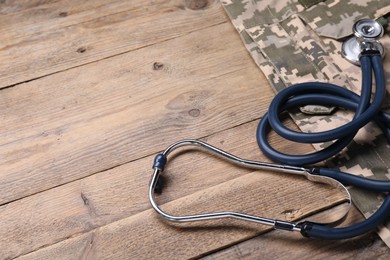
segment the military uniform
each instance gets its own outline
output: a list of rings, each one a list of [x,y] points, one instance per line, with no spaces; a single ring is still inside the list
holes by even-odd
[[[255,62],[264,73],[276,93],[293,84],[311,81],[328,82],[342,86],[360,94],[361,82],[361,74],[360,67],[351,64],[341,56],[341,45],[344,40],[352,35],[352,27],[355,21],[364,17],[376,19],[386,28],[390,17],[390,0],[326,0],[221,0],[222,4]],[[371,123],[358,132],[352,143],[340,154],[327,162],[329,167],[337,167],[343,171],[366,177],[386,180],[390,180],[390,147],[384,135],[378,127]],[[353,112],[344,110],[317,106],[305,106],[299,112],[290,114],[302,131],[309,132],[324,131],[344,124],[353,118]],[[354,203],[367,218],[379,207],[383,199],[382,195],[355,188],[349,189]],[[390,108],[390,54],[384,59],[384,67],[387,84],[387,96],[383,106],[385,110]],[[390,247],[390,220],[380,229],[379,234],[386,244]],[[390,36],[386,33],[380,40],[386,49],[390,52]],[[314,144],[315,149],[321,149],[330,144]]]

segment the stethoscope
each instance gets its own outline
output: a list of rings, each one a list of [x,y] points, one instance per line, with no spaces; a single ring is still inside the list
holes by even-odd
[[[276,229],[291,231],[299,231],[304,237],[314,237],[324,239],[343,239],[355,237],[372,230],[382,224],[390,214],[390,181],[375,180],[353,175],[334,169],[312,167],[308,168],[303,165],[311,165],[330,158],[338,153],[350,143],[358,130],[371,121],[375,121],[385,134],[389,144],[390,142],[390,114],[381,112],[381,106],[386,93],[382,59],[384,55],[384,48],[377,39],[383,35],[383,27],[374,20],[362,19],[355,23],[353,29],[355,37],[348,40],[343,44],[342,53],[344,57],[356,64],[358,61],[362,71],[362,88],[360,96],[353,92],[333,84],[317,82],[303,83],[292,86],[278,93],[271,103],[268,111],[261,120],[257,129],[257,141],[260,148],[267,157],[284,164],[277,164],[246,160],[237,157],[199,140],[182,140],[171,145],[163,152],[155,157],[153,166],[154,172],[151,179],[149,189],[149,197],[151,205],[159,215],[170,221],[177,222],[188,222],[224,218],[233,218],[272,226]],[[331,224],[339,223],[336,219],[326,223],[321,223],[308,221],[298,222],[290,222],[234,212],[218,212],[203,214],[176,216],[171,215],[163,211],[157,204],[155,200],[155,192],[161,192],[162,186],[161,174],[168,161],[168,155],[177,148],[190,146],[199,148],[237,165],[252,169],[269,170],[302,175],[311,181],[324,183],[332,186],[345,195],[347,202],[351,205],[351,197],[345,185],[350,185],[382,193],[387,193],[382,204],[377,211],[364,221],[347,227],[335,228]],[[328,131],[312,133],[306,133],[294,131],[285,127],[280,120],[280,115],[288,109],[306,105],[318,105],[340,107],[356,111],[352,121],[340,127]],[[267,142],[267,135],[271,129],[281,136],[289,140],[302,143],[319,143],[335,141],[333,144],[322,150],[313,153],[301,155],[289,155],[276,150]],[[375,76],[376,88],[375,94],[371,102],[372,86],[372,70]]]

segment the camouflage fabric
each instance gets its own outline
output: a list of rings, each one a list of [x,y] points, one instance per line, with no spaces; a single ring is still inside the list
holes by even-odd
[[[328,82],[342,86],[360,94],[361,78],[360,67],[351,64],[341,56],[341,45],[343,40],[352,35],[352,26],[355,21],[364,17],[376,18],[383,25],[387,25],[390,12],[390,0],[325,0],[221,0],[222,4],[254,60],[266,76],[276,92],[296,83],[312,81]],[[390,179],[390,147],[381,130],[373,124],[369,124],[359,131],[353,142],[339,155],[327,162],[330,167],[337,167],[343,171],[371,178],[382,179]],[[353,116],[352,112],[339,109],[331,115],[332,109],[315,106],[306,106],[298,113],[292,114],[293,118],[302,131],[309,132],[322,131],[334,128],[351,120]],[[352,187],[351,192],[355,204],[367,218],[380,206],[383,197],[379,194],[360,190]],[[385,109],[390,107],[390,54],[384,59],[384,66],[387,83],[387,96],[383,105]],[[390,248],[390,220],[377,232]],[[388,33],[380,39],[384,46],[390,46],[390,38]],[[315,149],[321,149],[329,144],[316,144]]]

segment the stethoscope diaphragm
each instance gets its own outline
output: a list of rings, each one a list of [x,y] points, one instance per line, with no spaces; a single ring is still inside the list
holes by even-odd
[[[384,31],[382,25],[376,21],[371,19],[362,19],[353,24],[353,32],[354,36],[346,40],[342,45],[342,56],[349,61],[354,64],[360,66],[359,58],[362,51],[372,50],[376,50],[380,52],[383,59],[385,55],[385,50],[382,44],[377,40],[383,36]]]

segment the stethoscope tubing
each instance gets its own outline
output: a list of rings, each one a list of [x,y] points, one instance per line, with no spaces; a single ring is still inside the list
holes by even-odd
[[[389,140],[390,138],[388,125],[390,116],[379,111],[385,95],[385,85],[384,74],[380,55],[370,54],[361,56],[361,63],[363,76],[362,85],[362,95],[359,96],[349,90],[333,84],[319,82],[303,83],[292,86],[278,93],[270,105],[269,112],[264,115],[259,124],[256,132],[257,142],[263,153],[273,160],[281,163],[293,165],[309,165],[326,160],[337,154],[351,142],[359,129],[374,119],[385,133]],[[342,107],[348,109],[355,110],[355,115],[352,121],[344,125],[334,129],[322,132],[310,133],[297,132],[286,128],[279,119],[281,113],[287,109],[311,104]],[[271,146],[267,140],[267,135],[271,129],[286,139],[300,143],[322,143],[336,140],[333,144],[322,150],[304,155],[289,155],[276,150]],[[371,104],[370,103],[372,83],[371,68],[373,68],[377,87],[375,95]]]
[[[390,121],[390,115],[380,111],[386,92],[384,75],[382,62],[380,54],[371,52],[361,54],[360,61],[362,72],[362,89],[361,96],[339,86],[328,83],[315,82],[298,84],[290,87],[280,92],[271,103],[268,113],[262,118],[257,129],[257,139],[260,149],[272,160],[291,165],[301,166],[314,164],[332,157],[338,153],[350,143],[361,127],[374,120],[383,131],[390,143],[389,125]],[[281,113],[288,109],[304,105],[320,105],[341,107],[355,111],[355,115],[352,121],[340,127],[327,131],[312,133],[296,132],[285,127],[279,119]],[[301,232],[303,236],[325,239],[346,239],[361,235],[378,227],[390,214],[390,195],[386,195],[383,203],[377,211],[364,221],[347,227],[338,228],[307,222],[300,223]],[[281,136],[289,140],[301,143],[321,143],[336,140],[333,144],[320,151],[303,155],[289,155],[276,150],[267,142],[267,135],[271,129]],[[333,169],[320,168],[316,170],[318,175],[325,176],[335,179],[346,185],[351,185],[379,192],[390,192],[390,181],[374,180],[356,176]],[[374,71],[376,86],[376,92],[370,104],[372,88],[372,71]]]
[[[303,236],[316,238],[330,240],[336,240],[347,239],[362,235],[368,232],[373,230],[382,224],[387,218],[390,214],[390,195],[387,195],[378,210],[365,220],[359,223],[346,227],[336,228],[324,225],[314,224],[309,222],[305,222],[301,223],[301,233]]]

